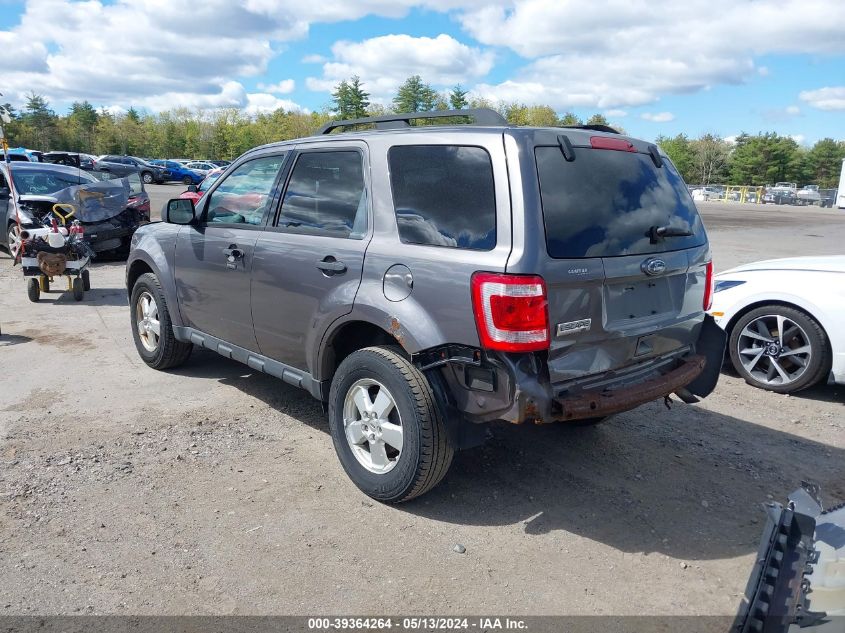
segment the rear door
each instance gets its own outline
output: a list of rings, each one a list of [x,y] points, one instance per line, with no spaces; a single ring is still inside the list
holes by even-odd
[[[704,227],[686,187],[669,159],[656,159],[647,151],[638,151],[622,137],[598,136],[586,139],[591,143],[571,146],[569,160],[560,145],[534,147],[541,206],[546,257],[542,267],[548,290],[551,331],[550,372],[553,382],[624,367],[695,343],[703,314],[705,268],[709,253]]]
[[[252,276],[252,310],[256,337],[262,354],[297,368],[314,372],[307,366],[306,350],[318,345],[327,324],[350,311],[361,280],[364,256],[371,233],[371,216],[367,182],[368,166],[366,146],[363,142],[347,141],[299,148],[294,157],[278,216],[259,238],[256,245]]]
[[[278,186],[285,152],[255,158],[244,162],[224,178],[202,200],[199,210],[201,218],[197,224],[182,227],[177,240],[175,262],[175,276],[179,309],[186,324],[212,336],[252,351],[258,351],[252,324],[250,276],[252,271],[255,244],[278,200]]]

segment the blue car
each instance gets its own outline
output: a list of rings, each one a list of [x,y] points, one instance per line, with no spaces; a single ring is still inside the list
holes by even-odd
[[[203,180],[204,175],[187,168],[183,165],[175,161],[169,160],[150,160],[151,164],[165,168],[166,172],[165,176],[168,181],[179,181],[186,185],[198,184]]]

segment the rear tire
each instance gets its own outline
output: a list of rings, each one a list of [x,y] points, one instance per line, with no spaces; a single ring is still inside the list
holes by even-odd
[[[387,503],[399,503],[426,493],[437,485],[447,473],[454,455],[454,446],[448,434],[441,405],[425,376],[404,356],[399,347],[370,347],[355,352],[346,358],[338,368],[332,381],[329,402],[329,421],[333,442],[342,466],[355,485],[373,499]],[[367,410],[373,417],[367,419]]]
[[[774,304],[757,308],[743,315],[732,327],[729,343],[730,356],[734,368],[747,383],[758,388],[779,393],[793,393],[810,387],[823,380],[830,370],[831,356],[829,341],[821,325],[810,315],[796,308]]]
[[[28,279],[27,286],[27,291],[28,297],[31,302],[38,302],[40,298],[40,285],[38,277],[32,277]]]
[[[154,369],[162,370],[182,365],[189,357],[193,348],[192,344],[179,341],[175,338],[165,296],[157,277],[151,273],[145,273],[138,278],[133,287],[130,304],[130,318],[134,341],[139,355],[146,364]],[[144,334],[140,334],[143,328]]]
[[[72,284],[72,291],[73,297],[76,302],[81,301],[84,297],[84,284],[81,278],[78,277],[73,279]]]
[[[187,186],[193,184],[193,179],[189,176],[185,176],[182,180],[183,184]]]

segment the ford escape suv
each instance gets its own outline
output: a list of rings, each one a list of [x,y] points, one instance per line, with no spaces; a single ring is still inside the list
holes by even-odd
[[[400,502],[427,492],[445,476],[456,450],[481,443],[486,422],[593,422],[674,393],[688,403],[711,393],[723,358],[724,334],[705,313],[711,301],[713,271],[705,228],[678,171],[656,145],[619,135],[605,127],[518,128],[488,109],[391,115],[328,124],[316,136],[258,147],[235,160],[196,205],[186,198],[168,201],[161,222],[142,227],[135,235],[125,273],[137,352],[149,366],[162,370],[185,362],[194,346],[205,347],[304,389],[327,405],[331,434],[340,462],[353,482],[368,495],[385,502]],[[410,125],[417,118],[433,122],[447,116],[449,125]],[[474,122],[457,126],[455,117]]]

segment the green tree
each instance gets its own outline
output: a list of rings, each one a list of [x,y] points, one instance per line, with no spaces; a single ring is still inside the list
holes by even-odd
[[[456,109],[457,110],[466,108],[468,104],[468,98],[467,100],[468,91],[462,89],[461,85],[459,84],[452,88],[449,94],[449,103],[452,109]]]
[[[32,92],[27,96],[21,119],[30,131],[30,138],[26,139],[28,145],[32,145],[34,149],[49,151],[52,147],[56,134],[56,122],[57,118],[54,112],[49,108],[49,102],[42,96]]]
[[[833,188],[837,186],[842,167],[842,162],[845,157],[845,141],[837,142],[830,138],[824,138],[817,142],[808,153],[807,161],[810,172],[810,179],[816,183],[822,188]]]
[[[344,80],[339,83],[332,94],[333,104],[334,109],[341,120],[359,118],[367,116],[367,111],[370,106],[369,98],[370,94],[363,89],[363,85],[359,77],[355,75],[349,81]]]
[[[352,118],[350,112],[351,108],[350,87],[347,80],[343,80],[336,85],[332,97],[333,107],[339,119],[343,120]]]
[[[408,112],[422,112],[434,109],[438,96],[435,90],[429,85],[423,82],[419,75],[415,75],[408,78],[400,87],[397,94],[393,100],[396,111],[401,113]]]
[[[717,183],[726,179],[728,172],[728,163],[730,155],[730,147],[728,143],[716,135],[708,133],[692,142],[693,170],[690,179],[696,184],[704,184]]]
[[[659,136],[655,141],[665,152],[669,157],[685,181],[691,182],[694,177],[695,155],[691,142],[687,136],[683,134],[679,134],[672,138],[663,136]]]
[[[583,121],[577,116],[571,112],[567,112],[560,118],[559,125],[565,126],[582,125]]]
[[[798,145],[792,138],[780,136],[773,132],[753,136],[743,132],[737,139],[731,156],[730,178],[732,183],[737,184],[766,185],[781,181],[797,182],[806,178],[807,164],[805,158]]]
[[[609,122],[605,116],[599,113],[595,113],[589,118],[586,123],[588,125],[602,125],[609,126]]]

